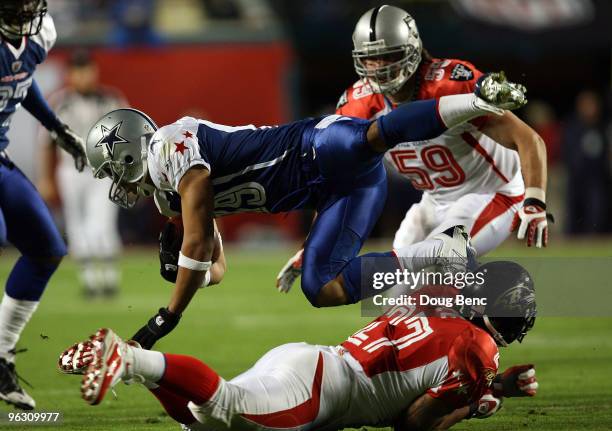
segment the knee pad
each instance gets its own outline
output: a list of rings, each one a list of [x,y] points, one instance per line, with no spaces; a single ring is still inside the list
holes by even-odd
[[[304,267],[301,278],[301,287],[302,291],[310,303],[315,307],[319,308],[317,301],[318,296],[321,290],[324,285],[316,276],[312,271],[307,271]]]

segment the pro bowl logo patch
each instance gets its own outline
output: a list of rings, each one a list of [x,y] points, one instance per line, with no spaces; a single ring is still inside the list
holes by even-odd
[[[474,74],[472,70],[463,64],[459,64],[461,63],[455,65],[451,72],[450,76],[450,80],[461,81],[468,81],[474,79]]]
[[[11,68],[12,72],[15,74],[20,70],[23,64],[22,61],[18,60],[12,63]]]
[[[496,372],[492,369],[488,368],[485,368],[483,372],[483,375],[486,382],[486,387],[491,386],[491,385],[493,381],[496,376]]]

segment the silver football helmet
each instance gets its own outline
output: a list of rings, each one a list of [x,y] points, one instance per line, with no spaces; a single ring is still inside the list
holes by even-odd
[[[384,5],[369,10],[362,16],[357,23],[352,37],[354,46],[352,53],[356,73],[370,84],[375,92],[392,94],[397,92],[410,78],[416,71],[421,61],[422,44],[415,21],[405,10],[392,6]],[[386,64],[377,66],[372,64],[368,65],[367,60],[382,60]]]
[[[155,190],[154,186],[147,183],[147,150],[149,141],[157,129],[155,122],[143,112],[133,109],[125,108],[111,111],[98,120],[88,133],[86,144],[86,155],[96,178],[110,177],[112,181],[109,191],[109,199],[114,203],[125,208],[130,208],[134,206],[140,196],[150,196]]]

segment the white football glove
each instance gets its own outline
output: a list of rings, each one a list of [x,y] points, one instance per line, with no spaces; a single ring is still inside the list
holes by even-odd
[[[534,243],[537,248],[547,247],[548,241],[548,221],[554,222],[554,217],[550,214],[546,212],[546,205],[544,202],[544,192],[536,188],[528,188],[525,194],[525,198],[522,208],[515,214],[510,231],[518,230],[517,237],[520,240],[527,238],[527,244],[530,248]],[[536,193],[537,197],[532,196]]]
[[[301,276],[302,270],[302,265],[303,249],[300,249],[295,255],[290,258],[277,275],[276,286],[279,292],[288,293],[292,287],[296,279]]]
[[[498,397],[532,397],[536,395],[539,385],[536,376],[536,371],[533,364],[527,364],[523,365],[516,365],[507,369],[502,373],[497,375],[493,382],[493,394]]]
[[[472,418],[483,419],[491,417],[494,414],[501,409],[503,402],[503,398],[494,396],[492,391],[488,390],[477,402],[473,403],[470,407],[470,417]]]

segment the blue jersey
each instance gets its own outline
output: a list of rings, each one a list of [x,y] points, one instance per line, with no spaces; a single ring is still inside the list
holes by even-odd
[[[157,189],[176,192],[181,178],[187,170],[200,164],[210,171],[214,192],[215,216],[246,212],[283,212],[310,206],[313,202],[312,181],[316,174],[312,171],[314,155],[311,138],[320,119],[308,119],[281,126],[257,128],[253,126],[233,127],[216,124],[203,120],[186,117],[170,125],[160,128],[150,140],[147,167]]]
[[[56,39],[56,32],[52,18],[47,14],[43,19],[41,31],[37,35],[22,38],[17,48],[5,41],[0,44],[0,150],[4,150],[8,144],[7,134],[12,115],[24,100],[32,83],[34,72],[38,64],[43,62]]]

